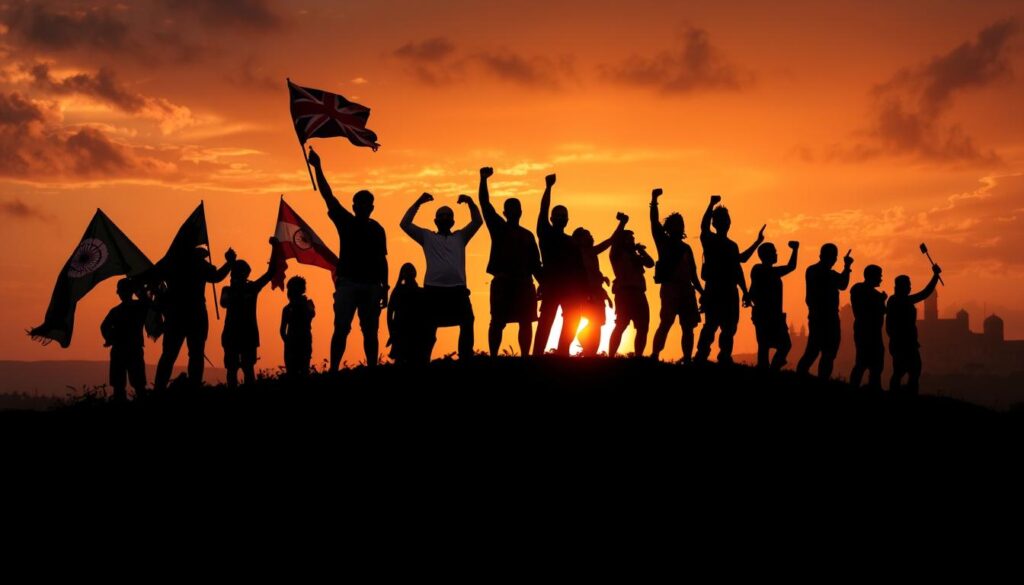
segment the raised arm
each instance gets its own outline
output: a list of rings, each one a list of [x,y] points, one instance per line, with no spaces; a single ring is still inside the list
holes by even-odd
[[[545,181],[546,185],[545,190],[542,196],[538,220],[537,230],[539,235],[541,231],[547,230],[551,228],[550,220],[551,190],[556,181],[556,174],[550,174],[545,177]]]
[[[910,295],[909,298],[910,302],[915,304],[923,301],[933,294],[939,280],[941,272],[941,268],[937,265],[933,265],[933,274],[931,279],[924,289],[916,293]]]
[[[467,205],[469,209],[471,218],[469,223],[465,227],[460,230],[467,244],[480,228],[483,222],[480,211],[475,202],[468,195],[462,194],[457,198],[457,203]]]
[[[415,241],[422,245],[424,238],[424,234],[427,230],[414,224],[414,219],[420,207],[427,202],[433,201],[433,197],[428,193],[423,193],[413,204],[404,215],[400,223],[400,228]]]
[[[493,230],[494,226],[500,225],[504,221],[495,209],[490,200],[487,179],[493,175],[493,168],[489,167],[484,167],[480,169],[480,181],[478,193],[479,204],[483,215],[483,218],[487,225],[489,230]]]
[[[712,213],[714,208],[721,200],[721,196],[717,195],[712,195],[710,198],[709,204],[705,212],[702,217],[700,225],[701,233],[702,236],[710,232]]]
[[[764,240],[764,232],[766,228],[766,223],[760,230],[757,237],[751,246],[740,254],[740,263],[746,263]]]
[[[225,253],[225,263],[218,269],[209,271],[206,276],[207,282],[216,283],[223,281],[228,275],[237,258],[237,256],[233,249],[229,248]],[[209,266],[212,270],[212,265]]]
[[[848,250],[847,254],[843,257],[844,264],[844,268],[836,280],[837,288],[841,291],[846,290],[849,284],[850,277],[852,270],[852,265],[854,260],[851,256],[852,250]]]
[[[611,245],[614,238],[624,231],[630,217],[620,212],[616,215],[619,222],[610,237],[594,246],[594,254],[600,254],[607,250]]]
[[[660,246],[666,237],[663,226],[660,220],[659,207],[659,198],[663,193],[663,189],[657,188],[652,191],[650,206],[650,220],[652,237],[655,242],[656,248]]]
[[[278,262],[278,255],[281,253],[277,238],[272,236],[269,240],[271,247],[271,253],[266,272],[254,281],[257,290],[262,290],[271,280],[275,272]]]
[[[314,169],[317,183],[319,191],[327,206],[329,212],[352,217],[351,213],[343,207],[334,195],[332,190],[323,172],[320,157],[310,146],[308,156],[308,160],[310,164]]]
[[[777,273],[780,277],[788,274],[794,271],[797,265],[799,242],[795,241],[791,241],[787,244],[791,249],[790,257],[788,263],[784,266],[777,268]]]

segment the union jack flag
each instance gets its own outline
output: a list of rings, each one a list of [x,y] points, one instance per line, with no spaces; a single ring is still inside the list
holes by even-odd
[[[290,96],[290,111],[299,141],[303,144],[310,138],[324,138],[344,136],[355,146],[369,147],[375,151],[379,148],[376,134],[365,127],[370,113],[369,108],[347,100],[343,96],[316,89],[299,86],[288,80],[288,85]]]

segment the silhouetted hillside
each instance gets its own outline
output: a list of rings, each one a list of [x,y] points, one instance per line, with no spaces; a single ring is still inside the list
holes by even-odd
[[[274,437],[312,445],[341,444],[373,450],[387,446],[404,450],[449,445],[486,451],[494,447],[544,449],[549,442],[592,446],[595,441],[612,450],[643,448],[648,454],[678,448],[690,450],[725,446],[756,449],[780,441],[812,447],[825,437],[868,441],[905,433],[921,441],[947,441],[1016,434],[1020,415],[999,413],[948,398],[936,397],[905,398],[854,390],[842,383],[802,378],[791,372],[769,373],[742,366],[683,366],[646,360],[545,358],[538,360],[481,357],[468,364],[443,359],[422,367],[387,366],[346,370],[336,375],[316,374],[298,388],[281,379],[261,379],[253,386],[231,391],[221,386],[194,391],[176,387],[139,403],[119,405],[89,398],[47,413],[0,413],[0,425],[59,435],[88,427],[91,436],[110,432],[139,439],[143,436],[186,441],[212,432],[242,439]]]

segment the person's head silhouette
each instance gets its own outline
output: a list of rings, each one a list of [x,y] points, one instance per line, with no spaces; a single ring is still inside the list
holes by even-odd
[[[776,264],[778,260],[777,248],[772,243],[764,243],[759,246],[757,250],[758,256],[762,263],[770,266]]]
[[[551,223],[557,230],[564,230],[568,224],[569,220],[569,216],[567,208],[562,205],[556,205],[551,211]]]
[[[726,236],[731,226],[731,218],[728,210],[726,207],[719,205],[712,212],[712,225],[717,233]]]
[[[831,243],[826,243],[821,247],[819,257],[821,264],[830,268],[835,265],[838,258],[838,249],[836,245]]]
[[[402,265],[399,271],[398,280],[398,285],[416,285],[417,270],[413,264],[407,262]]]
[[[117,282],[116,288],[116,292],[121,301],[125,302],[130,301],[135,290],[135,288],[131,280],[127,278],[123,278]]]
[[[306,293],[306,283],[305,279],[299,276],[294,276],[289,279],[286,286],[288,298],[292,300],[299,299]]]
[[[909,296],[911,289],[911,281],[909,276],[905,275],[899,275],[895,280],[895,285],[894,292],[895,296]]]
[[[370,217],[374,209],[374,196],[369,190],[361,190],[354,194],[352,202],[353,212],[357,218],[366,219]]]
[[[513,225],[518,225],[522,215],[522,208],[520,200],[516,198],[509,198],[505,200],[503,207],[503,214],[508,222]]]
[[[251,273],[251,268],[248,263],[243,260],[237,260],[231,268],[231,282],[242,283],[247,281]]]
[[[579,227],[572,232],[572,238],[577,245],[581,247],[594,247],[594,240],[592,234],[587,230],[585,228]]]
[[[864,272],[864,280],[869,286],[874,287],[881,285],[882,281],[882,267],[872,264],[865,267]]]
[[[686,239],[684,217],[678,213],[671,213],[664,221],[664,230],[667,236],[672,239]]]
[[[434,222],[438,229],[438,233],[444,234],[451,233],[451,230],[455,223],[454,212],[452,208],[448,206],[441,206],[436,210]]]

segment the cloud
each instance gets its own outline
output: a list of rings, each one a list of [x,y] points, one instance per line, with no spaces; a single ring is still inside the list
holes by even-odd
[[[551,89],[556,89],[562,86],[562,79],[573,74],[573,68],[570,60],[566,59],[556,62],[546,57],[537,56],[527,57],[505,50],[496,52],[488,52],[477,54],[476,58],[485,71],[504,81],[527,87]]]
[[[678,46],[650,57],[635,55],[630,56],[618,65],[602,67],[602,72],[607,79],[626,85],[656,89],[667,94],[684,94],[705,91],[737,91],[751,84],[754,75],[724,60],[718,49],[711,44],[706,30],[688,26],[679,35]]]
[[[48,221],[52,219],[52,215],[43,211],[38,208],[25,203],[20,199],[16,199],[5,201],[0,204],[0,214],[12,218],[18,219]]]
[[[96,74],[78,73],[58,79],[51,74],[48,64],[38,63],[28,68],[34,88],[56,95],[82,95],[107,104],[122,112],[139,115],[157,121],[163,133],[167,134],[195,124],[195,120],[190,110],[186,107],[174,104],[165,99],[145,96],[132,91],[120,84],[113,71],[107,68],[100,68]]]
[[[455,52],[455,46],[451,41],[443,37],[434,37],[423,41],[406,43],[394,51],[393,55],[403,60],[420,63],[435,63],[444,60]]]
[[[870,92],[875,101],[872,126],[865,132],[869,139],[840,154],[852,159],[865,159],[885,155],[903,155],[936,162],[974,162],[988,164],[1000,162],[994,150],[981,148],[959,125],[944,121],[956,97],[966,92],[991,86],[1010,77],[1013,71],[1007,54],[1008,42],[1019,30],[1019,24],[1013,20],[1002,20],[982,29],[974,39],[961,44],[947,53],[934,57],[925,64],[902,69],[886,81],[875,86]]]
[[[184,13],[192,16],[211,28],[219,29],[229,27],[263,32],[281,29],[284,20],[271,8],[269,3],[263,0],[160,0],[170,13],[180,14]]]
[[[73,11],[61,11],[43,3],[13,2],[3,13],[3,22],[9,33],[29,45],[37,48],[55,50],[93,49],[108,52],[117,52],[126,49],[130,43],[129,26],[111,6],[102,6]]]

